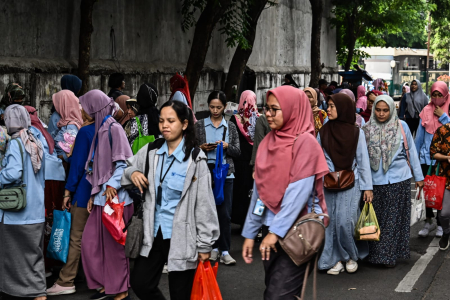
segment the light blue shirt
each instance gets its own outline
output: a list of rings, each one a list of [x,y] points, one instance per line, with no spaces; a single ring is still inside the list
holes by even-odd
[[[173,219],[177,205],[180,202],[186,176],[189,160],[183,161],[185,156],[184,147],[184,138],[173,153],[169,155],[169,150],[166,141],[163,145],[156,153],[158,156],[158,161],[155,173],[155,194],[156,196],[161,177],[161,167],[162,169],[162,176],[167,173],[161,185],[162,189],[161,206],[156,203],[155,218],[154,235],[156,238],[159,228],[161,228],[163,239],[171,239],[173,224]],[[166,171],[173,162],[173,164],[168,172]],[[164,166],[163,163],[163,157],[164,159]]]
[[[227,130],[224,142],[229,143],[229,130],[227,122],[224,116],[221,122],[217,128],[213,124],[210,117],[204,119],[205,130],[206,134],[206,143],[215,143],[223,139],[223,131],[225,127]],[[207,152],[208,163],[215,163],[216,159],[216,155],[217,149]],[[223,164],[226,164],[226,153],[224,150],[223,157]],[[234,179],[235,177],[233,173],[226,177],[229,179]]]
[[[68,162],[69,160],[67,156],[67,154],[58,144],[58,142],[63,142],[64,140],[64,133],[68,132],[76,136],[79,130],[77,126],[72,124],[69,124],[69,125],[59,128],[54,132],[55,136],[53,136],[55,143],[55,150],[57,154],[57,156],[62,155],[65,161]]]
[[[359,136],[356,154],[356,156],[353,162],[353,168],[355,176],[355,180],[359,180],[360,187],[360,191],[373,190],[371,171],[369,157],[365,137],[363,130],[359,128]],[[330,172],[335,172],[335,168],[333,163],[330,157],[327,152],[323,149],[327,164]],[[321,146],[320,133],[317,136],[317,140]]]
[[[401,143],[396,153],[395,154],[387,172],[385,174],[382,165],[382,159],[380,159],[380,165],[378,171],[372,171],[372,175],[373,185],[383,185],[396,183],[404,181],[412,177],[411,170],[407,162],[407,156],[403,141],[403,135],[401,135]],[[419,159],[412,136],[408,126],[405,121],[401,121],[406,137],[409,149],[411,169],[413,169],[415,181],[421,181],[424,179]]]
[[[430,148],[431,144],[434,134],[428,133],[422,125],[422,119],[421,119],[416,133],[415,144],[416,149],[419,153],[420,164],[432,165],[430,154]],[[443,125],[450,123],[450,119],[446,112],[439,118],[439,122]]]
[[[184,103],[187,107],[188,105],[188,104],[187,100],[185,96],[182,92],[178,91],[174,93],[174,95],[171,100],[176,101],[177,101]]]
[[[0,171],[0,188],[5,188],[6,185],[17,185],[21,183],[22,172],[25,172],[24,176],[27,204],[25,208],[17,212],[12,212],[0,210],[0,221],[3,220],[3,224],[12,225],[36,224],[45,222],[44,192],[45,182],[44,183],[45,157],[42,161],[41,168],[35,175],[32,165],[30,156],[26,150],[20,138],[9,141],[5,157],[2,163],[4,168]],[[23,152],[23,164],[18,142],[21,144]]]
[[[254,239],[262,225],[268,226],[270,231],[283,238],[299,216],[307,203],[308,205],[308,213],[311,213],[313,202],[313,187],[315,175],[289,184],[282,200],[280,211],[276,214],[266,207],[262,216],[260,216],[253,214],[253,210],[259,197],[255,183],[253,186],[253,192],[247,215],[242,233],[242,236],[249,239]],[[322,213],[318,197],[315,197],[314,205],[316,214]]]
[[[125,202],[125,206],[133,203],[133,201],[126,190],[121,188],[120,182],[124,171],[127,167],[126,161],[115,161],[115,169],[113,174],[107,182],[102,185],[101,191],[94,195],[94,205],[105,206],[106,200],[106,196],[103,196],[103,194],[106,190],[108,185],[109,186],[116,189],[119,200],[119,203]]]
[[[59,129],[57,125],[57,124],[61,118],[61,117],[58,112],[54,111],[50,117],[50,118],[48,126],[48,131],[51,135],[54,139]]]

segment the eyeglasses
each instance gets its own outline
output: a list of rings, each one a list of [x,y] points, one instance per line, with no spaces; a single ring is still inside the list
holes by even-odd
[[[269,112],[272,117],[275,117],[277,112],[277,111],[281,111],[281,109],[274,108],[270,108],[266,105],[265,107],[264,105],[264,113]]]

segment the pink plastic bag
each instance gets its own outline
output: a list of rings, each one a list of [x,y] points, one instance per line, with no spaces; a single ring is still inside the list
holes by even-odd
[[[123,219],[124,202],[120,203],[117,195],[110,201],[106,202],[102,214],[102,222],[116,242],[120,244],[125,245],[125,243],[127,232],[124,233],[123,230],[125,227],[125,223]]]

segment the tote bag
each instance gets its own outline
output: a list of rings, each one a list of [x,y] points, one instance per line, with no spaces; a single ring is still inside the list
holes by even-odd
[[[423,189],[418,188],[416,192],[416,198],[411,200],[411,213],[410,226],[412,226],[418,222],[422,221],[426,219],[425,208],[425,202]]]
[[[132,147],[132,151],[134,155],[143,147],[149,143],[155,141],[155,137],[153,135],[145,136],[142,133],[142,127],[140,121],[138,117],[135,117],[138,126],[139,136],[134,141]]]
[[[50,258],[61,261],[66,264],[69,248],[70,239],[71,219],[71,214],[67,211],[53,210],[53,222],[51,234],[50,239],[47,249],[47,257]]]
[[[228,172],[229,168],[229,164],[223,164],[223,144],[222,142],[217,146],[215,166],[213,170],[213,179],[214,183],[213,192],[215,199],[216,205],[221,205],[224,200],[224,186],[225,182]]]
[[[438,162],[435,175],[431,175],[431,170],[432,166],[431,164],[428,170],[427,175],[424,180],[423,195],[424,193],[425,203],[426,207],[433,208],[440,210],[442,209],[442,203],[445,190],[446,181],[445,177],[438,176],[440,165]]]

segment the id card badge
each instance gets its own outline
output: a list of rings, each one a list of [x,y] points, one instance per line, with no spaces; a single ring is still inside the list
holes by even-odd
[[[262,216],[265,210],[265,206],[263,202],[258,198],[256,202],[255,206],[252,213],[255,215],[260,216]]]

